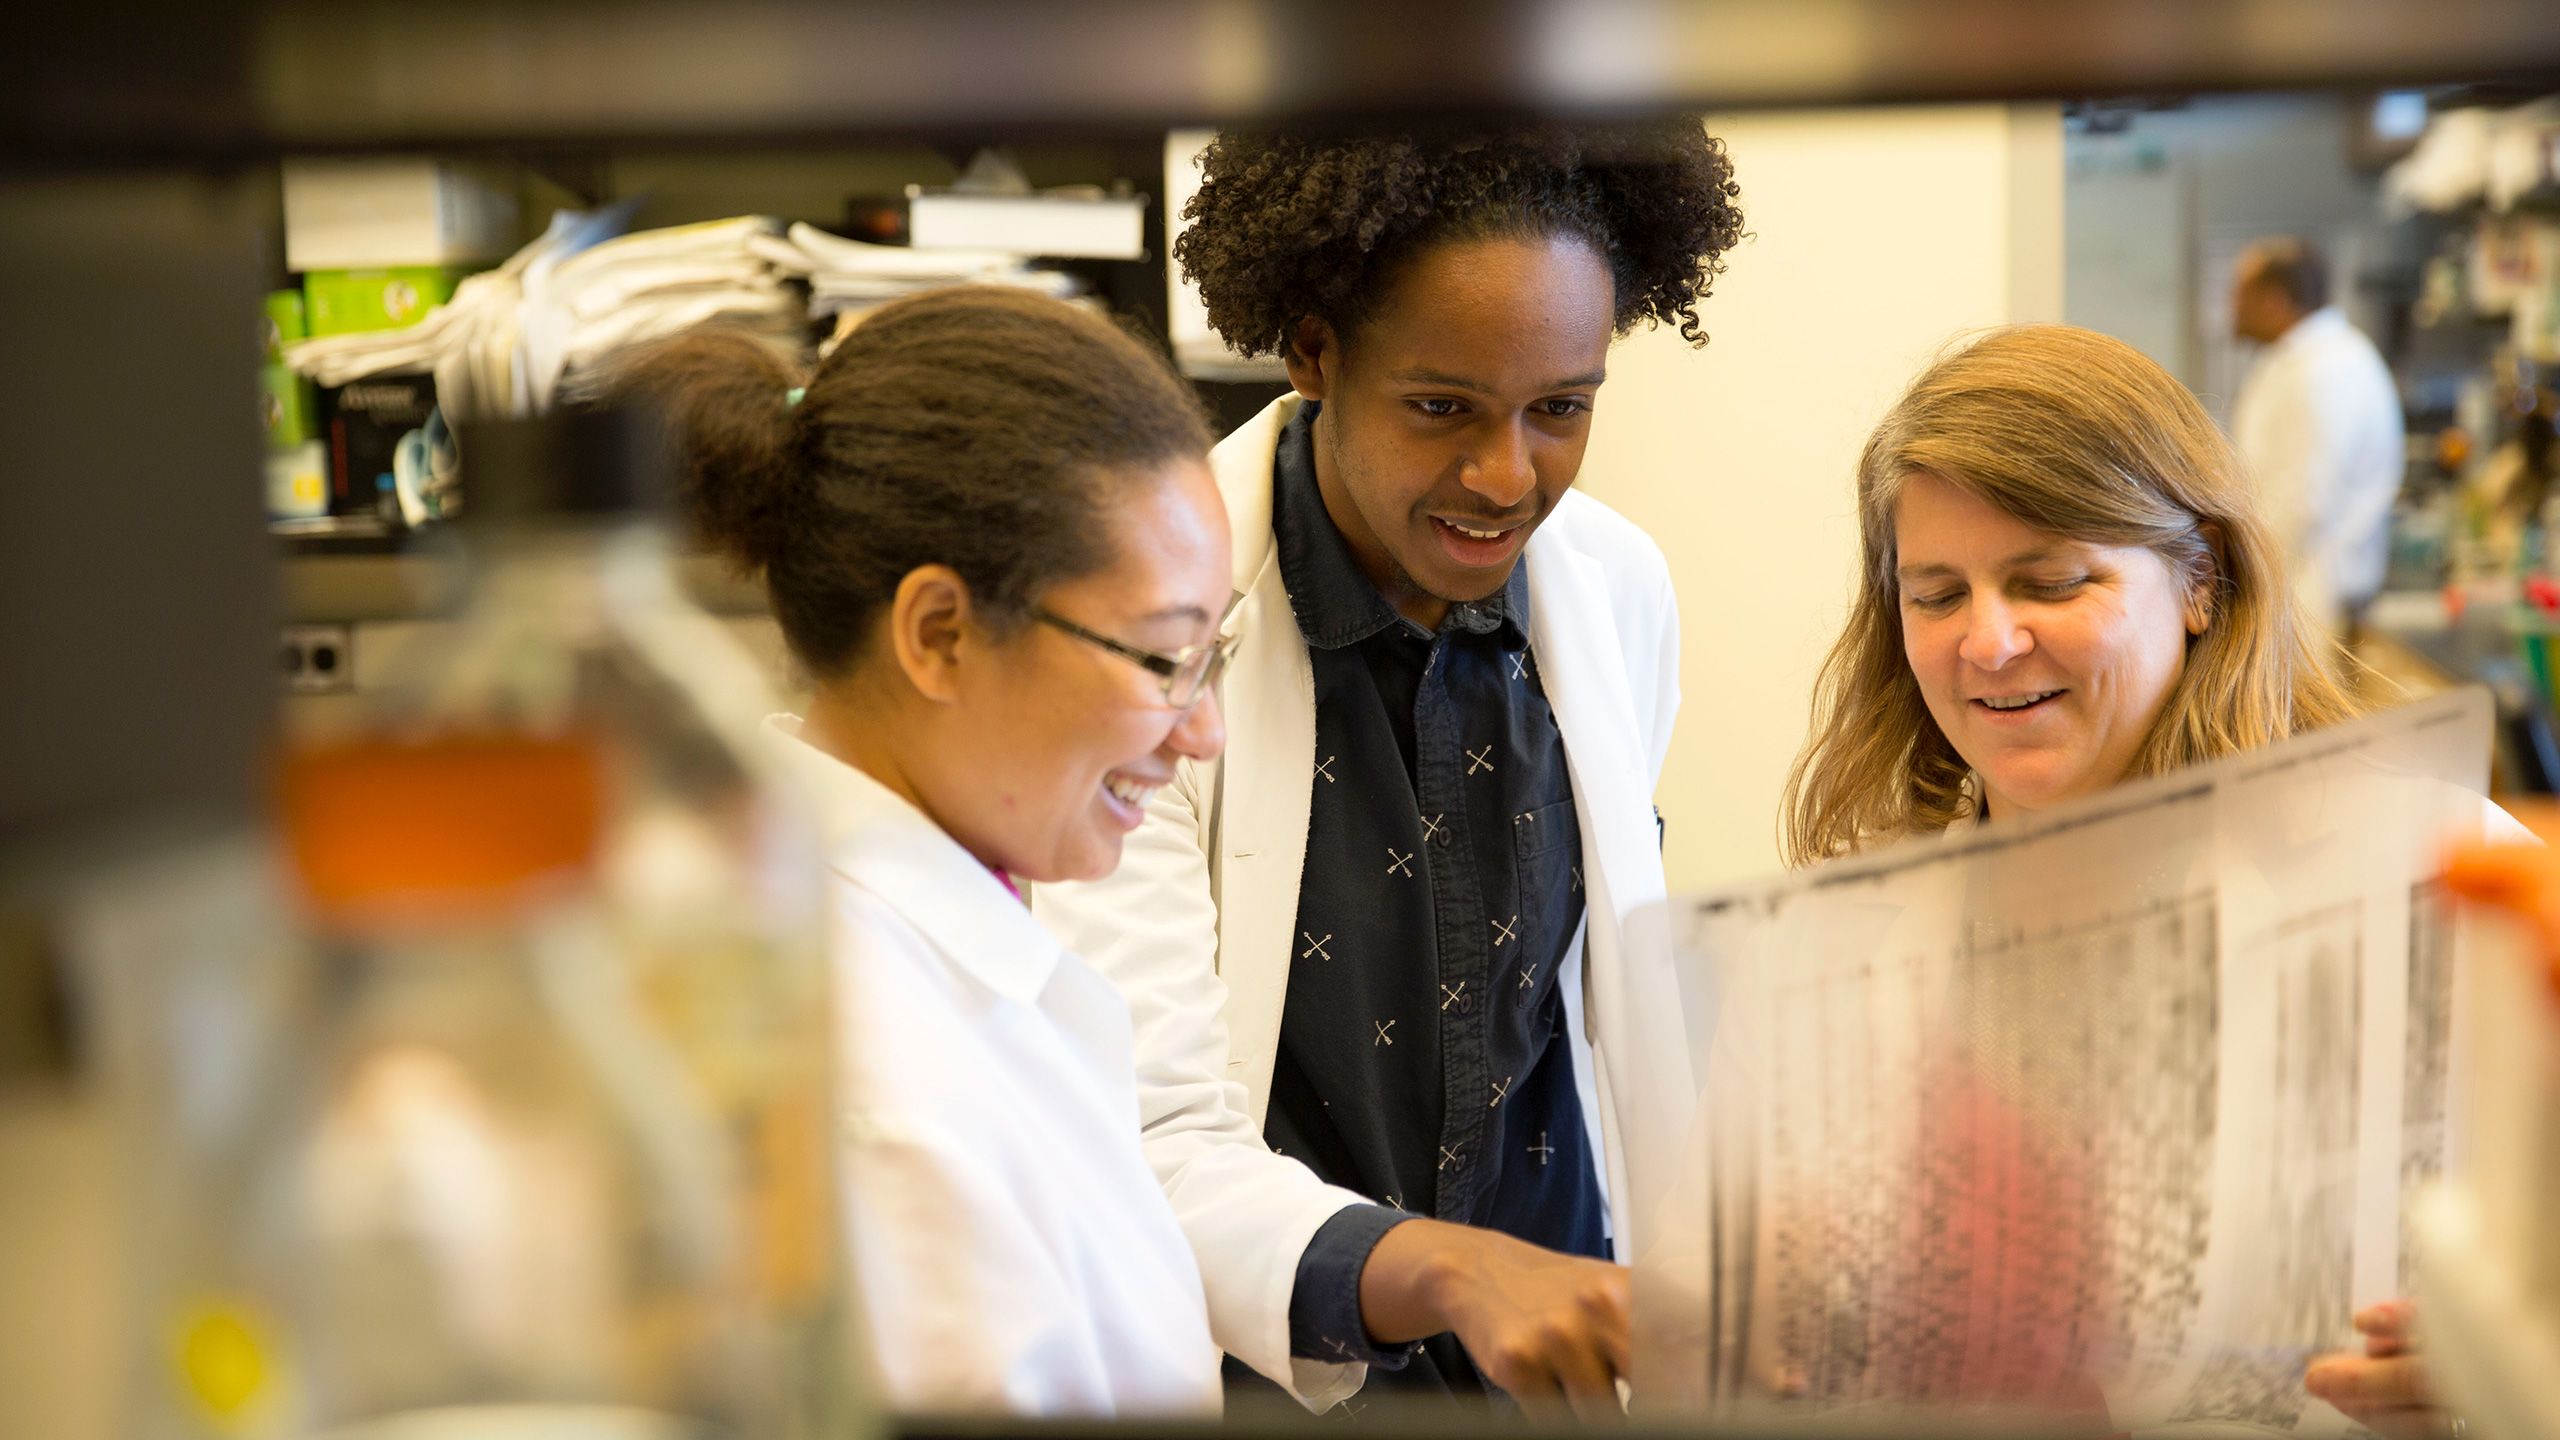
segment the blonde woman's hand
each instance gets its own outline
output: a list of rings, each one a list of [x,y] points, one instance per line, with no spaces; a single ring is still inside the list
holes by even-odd
[[[2304,1377],[2307,1390],[2388,1440],[2446,1440],[2460,1434],[2452,1415],[2439,1406],[2428,1372],[2412,1341],[2413,1304],[2406,1300],[2393,1300],[2370,1307],[2354,1316],[2354,1326],[2364,1338],[2364,1349],[2323,1356],[2312,1363]]]

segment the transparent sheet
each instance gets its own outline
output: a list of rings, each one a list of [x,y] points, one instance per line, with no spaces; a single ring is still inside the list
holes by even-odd
[[[2062,812],[1906,845],[1757,884],[1671,901],[1697,1094],[1676,1161],[1631,1175],[1639,1205],[1635,1395],[1641,1408],[1762,1416],[1959,1407],[2064,1412],[2104,1429],[2353,1435],[2358,1429],[2301,1387],[2306,1359],[2349,1342],[2354,1308],[2407,1290],[2402,1201],[2442,1164],[2455,939],[2435,882],[2446,838],[2482,827],[2490,721],[2487,695],[2456,691],[2229,761],[2118,789]]]

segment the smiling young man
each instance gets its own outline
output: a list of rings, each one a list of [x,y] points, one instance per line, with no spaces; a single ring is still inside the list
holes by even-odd
[[[1413,1388],[1613,1409],[1627,1351],[1625,1271],[1608,1262],[1629,1232],[1628,1158],[1665,1093],[1688,1084],[1667,955],[1629,939],[1626,918],[1664,893],[1652,793],[1678,702],[1676,613],[1663,556],[1634,526],[1574,489],[1613,339],[1641,322],[1671,323],[1702,344],[1696,309],[1741,229],[1729,161],[1693,117],[1637,124],[1432,135],[1223,135],[1211,148],[1177,253],[1221,334],[1241,352],[1281,354],[1293,391],[1219,445],[1212,459],[1235,526],[1238,657],[1222,689],[1230,738],[1224,762],[1186,765],[1155,795],[1115,877],[1036,896],[1043,919],[1116,981],[1132,1006],[1146,1148],[1200,1259],[1217,1339],[1232,1357],[1322,1409],[1382,1364]]]

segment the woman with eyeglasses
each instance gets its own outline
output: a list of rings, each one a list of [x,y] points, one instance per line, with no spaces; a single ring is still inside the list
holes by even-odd
[[[833,886],[845,1220],[875,1382],[896,1409],[1096,1414],[1217,1409],[1220,1367],[1196,1262],[1140,1151],[1130,1021],[1114,987],[1035,923],[1014,884],[1103,877],[1179,759],[1211,760],[1224,744],[1214,684],[1232,649],[1219,630],[1230,598],[1229,523],[1204,461],[1210,437],[1192,394],[1158,357],[1107,321],[1056,301],[992,287],[939,291],[883,308],[807,376],[744,335],[699,332],[632,357],[608,388],[662,405],[689,471],[689,508],[704,535],[764,580],[788,646],[815,686],[805,714],[768,722],[784,771],[821,820]]]

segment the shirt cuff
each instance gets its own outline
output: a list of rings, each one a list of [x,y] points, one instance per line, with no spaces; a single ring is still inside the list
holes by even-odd
[[[1402,1368],[1419,1347],[1419,1342],[1382,1347],[1371,1341],[1360,1312],[1359,1277],[1375,1247],[1389,1230],[1415,1216],[1401,1210],[1375,1205],[1353,1205],[1340,1210],[1317,1230],[1298,1263],[1289,1312],[1291,1349],[1296,1358],[1343,1364],[1358,1363],[1391,1370]]]

